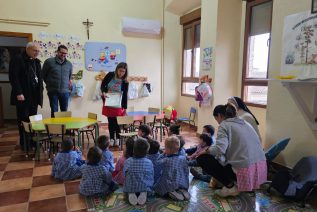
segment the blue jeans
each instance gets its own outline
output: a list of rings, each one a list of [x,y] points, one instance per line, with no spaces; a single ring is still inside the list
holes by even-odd
[[[54,117],[54,112],[57,112],[58,110],[58,103],[60,106],[60,110],[63,111],[67,111],[68,107],[68,102],[70,95],[69,93],[50,92],[49,93],[48,91],[48,95],[51,109],[51,117]]]

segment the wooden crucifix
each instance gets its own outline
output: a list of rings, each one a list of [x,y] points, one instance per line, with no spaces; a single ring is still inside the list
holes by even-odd
[[[84,26],[85,25],[86,26],[88,41],[89,39],[89,27],[93,26],[93,22],[89,22],[89,19],[85,20],[87,21],[82,22]]]

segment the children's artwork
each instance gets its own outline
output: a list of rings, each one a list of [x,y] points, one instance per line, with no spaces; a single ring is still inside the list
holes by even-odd
[[[83,69],[83,64],[82,60],[83,56],[83,46],[80,42],[80,40],[79,36],[73,35],[66,36],[66,35],[61,34],[57,33],[53,34],[50,34],[46,32],[40,32],[37,36],[37,38],[33,41],[37,43],[38,43],[40,47],[41,52],[40,50],[39,59],[43,61],[44,61],[48,58],[56,56],[56,52],[59,45],[65,45],[68,49],[68,53],[66,57],[73,65],[73,69],[77,70],[82,69]]]
[[[205,70],[209,70],[211,69],[212,61],[212,51],[213,51],[212,47],[207,47],[209,48],[204,48],[203,51],[202,69]]]
[[[281,71],[281,75],[294,75],[300,77],[317,77],[317,66],[315,66],[317,63],[317,15],[307,11],[308,12],[299,13],[291,15],[286,17],[284,21],[283,48],[282,62]]]
[[[83,76],[83,70],[79,70],[77,73],[73,73],[71,77],[72,80],[81,80]]]
[[[102,71],[100,70],[114,71],[118,63],[127,61],[126,60],[126,48],[124,44],[116,43],[94,42],[86,42],[85,47],[85,61],[86,69],[92,71]]]

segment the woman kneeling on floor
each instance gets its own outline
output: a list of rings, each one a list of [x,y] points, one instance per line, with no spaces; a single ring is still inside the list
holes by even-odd
[[[237,112],[235,107],[230,104],[225,105],[219,105],[214,108],[213,115],[219,125],[216,142],[216,144],[208,149],[206,154],[200,155],[197,159],[197,161],[204,171],[223,184],[223,188],[215,191],[216,194],[223,197],[239,195],[238,194],[243,191],[251,191],[259,188],[259,186],[267,180],[267,168],[265,155],[263,151],[259,137],[250,124],[237,117]],[[225,161],[218,161],[216,158],[222,155],[225,155]]]

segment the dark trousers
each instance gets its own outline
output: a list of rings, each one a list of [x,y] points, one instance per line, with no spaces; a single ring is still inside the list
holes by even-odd
[[[214,158],[214,156],[206,154],[202,154],[204,155],[201,155],[196,159],[198,164],[203,170],[204,172],[213,177],[227,187],[231,185],[236,181],[236,176],[232,169],[231,165],[230,164],[225,166],[221,165],[218,161],[218,160]]]
[[[19,128],[20,143],[22,150],[24,147],[24,129],[22,125],[22,121],[29,122],[29,116],[36,115],[37,113],[38,105],[35,105],[29,104],[24,101],[19,101],[21,102],[17,102],[16,106],[17,118],[18,130]]]
[[[58,104],[60,107],[60,111],[67,111],[68,107],[68,103],[70,94],[68,93],[50,92],[48,92],[48,94],[51,110],[51,117],[54,117],[54,112],[57,112],[58,110]]]
[[[110,139],[115,139],[115,133],[116,135],[116,139],[119,139],[120,137],[119,132],[120,134],[120,128],[117,122],[117,117],[108,117],[108,125],[110,137]]]

